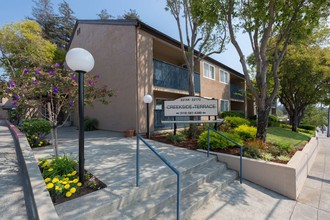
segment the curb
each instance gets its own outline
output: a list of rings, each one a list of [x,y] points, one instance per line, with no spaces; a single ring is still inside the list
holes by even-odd
[[[25,136],[17,127],[6,120],[7,125],[13,137],[15,143],[16,153],[18,161],[23,177],[24,199],[25,197],[26,207],[29,219],[39,219],[56,220],[60,219],[56,211],[43,179],[40,172],[38,165],[31,148]]]

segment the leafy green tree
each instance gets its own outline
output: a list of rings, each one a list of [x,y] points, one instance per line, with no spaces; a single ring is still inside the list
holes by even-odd
[[[329,109],[314,105],[310,105],[306,108],[304,116],[301,122],[303,124],[312,125],[316,127],[320,126],[328,124],[327,123],[327,116],[328,112],[326,111]]]
[[[18,79],[20,76],[24,68],[31,68],[53,62],[54,53],[56,49],[56,45],[44,39],[41,35],[42,30],[40,26],[35,21],[23,20],[25,21],[14,23],[10,23],[3,26],[0,30],[0,67],[4,69],[8,76],[13,79]]]
[[[113,16],[112,15],[108,13],[107,9],[103,9],[96,15],[100,18],[99,19],[103,20],[107,20],[113,18]]]
[[[313,29],[319,24],[320,18],[328,16],[330,2],[326,0],[291,0],[283,1],[271,0],[267,1],[259,0],[231,0],[223,2],[223,7],[213,11],[213,15],[225,13],[229,31],[231,42],[239,54],[240,60],[245,77],[247,85],[253,96],[256,103],[258,119],[257,126],[257,133],[256,137],[262,141],[266,140],[268,117],[271,109],[272,103],[278,92],[279,86],[279,82],[278,69],[289,44],[297,43],[312,33]],[[255,74],[256,85],[253,85],[247,65],[246,57],[241,47],[243,43],[237,42],[237,33],[243,31],[249,36],[254,58],[256,63]],[[268,77],[271,77],[273,84],[269,84]]]
[[[211,0],[206,0],[202,1],[198,0],[167,0],[167,5],[166,10],[169,10],[173,16],[176,22],[179,34],[180,44],[181,50],[183,54],[183,58],[186,66],[187,66],[189,87],[188,91],[190,96],[194,96],[195,94],[194,73],[199,62],[204,58],[213,54],[218,54],[223,51],[227,40],[227,34],[225,26],[225,22],[218,21],[217,18],[208,16],[213,9],[218,3]],[[190,123],[190,133],[192,137],[195,133],[195,125]],[[194,116],[190,119],[193,120]]]
[[[179,34],[180,44],[184,60],[188,70],[189,84],[189,96],[195,96],[194,74],[196,67],[200,60],[208,56],[221,53],[224,49],[227,38],[227,34],[224,22],[218,21],[208,15],[217,4],[209,0],[202,1],[196,0],[167,0],[167,5],[166,10],[169,10],[173,16],[175,18]]]
[[[77,104],[78,90],[78,85],[75,73],[70,72],[57,63],[54,65],[41,68],[25,69],[22,73],[19,82],[12,80],[9,81],[2,90],[5,91],[5,96],[12,98],[12,105],[19,107],[24,108],[26,111],[48,119],[51,123],[52,127],[52,143],[55,155],[58,156],[57,137],[57,128],[65,123]],[[97,75],[91,76],[86,74],[85,85],[85,96],[84,100],[86,105],[91,104],[95,101],[99,101],[104,104],[108,104],[108,99],[113,95],[113,91],[105,85],[101,87],[97,86],[99,76]],[[59,122],[59,115],[63,112],[66,116],[61,125]]]
[[[281,102],[285,107],[288,113],[292,127],[292,131],[296,131],[304,115],[305,110],[307,106],[318,103],[323,100],[323,97],[327,95],[328,86],[326,82],[330,81],[330,53],[329,49],[323,49],[317,46],[303,46],[305,45],[295,46],[291,45],[288,48],[286,57],[282,61],[279,72],[279,77],[281,86],[280,88],[279,97]]]

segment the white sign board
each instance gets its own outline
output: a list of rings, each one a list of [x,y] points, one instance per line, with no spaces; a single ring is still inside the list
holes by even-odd
[[[201,97],[187,96],[189,97],[184,97],[177,99],[173,101],[165,101],[164,104],[164,110],[165,116],[214,116],[218,115],[218,100],[214,99],[206,99]]]

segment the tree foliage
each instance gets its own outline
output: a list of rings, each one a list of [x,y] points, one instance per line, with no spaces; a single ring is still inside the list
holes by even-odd
[[[140,19],[140,17],[135,9],[129,9],[129,11],[127,11],[123,14],[122,18],[125,19]]]
[[[103,20],[107,20],[113,18],[113,16],[112,15],[108,13],[107,9],[103,9],[99,12],[101,13],[96,14],[99,18],[99,19]]]
[[[265,141],[269,114],[271,109],[272,103],[279,89],[279,81],[278,72],[279,66],[286,52],[288,45],[297,43],[312,33],[314,27],[318,26],[320,18],[328,16],[329,10],[329,1],[325,0],[280,0],[282,1],[272,0],[267,1],[259,0],[230,0],[225,2],[225,11],[216,11],[217,14],[222,13],[226,14],[231,41],[239,55],[247,85],[253,96],[256,103],[258,116],[257,131],[257,138]],[[250,77],[245,56],[242,50],[241,45],[237,40],[237,31],[243,31],[249,36],[254,58],[256,63],[255,74],[256,85],[254,86]],[[273,83],[269,89],[268,77],[271,77]],[[271,57],[266,55],[271,53]]]
[[[296,46],[288,46],[287,54],[280,65],[279,75],[281,86],[279,95],[281,103],[284,105],[289,115],[291,126],[292,124],[292,131],[296,131],[304,115],[306,107],[324,100],[328,92],[330,92],[328,82],[330,82],[330,53],[329,49],[316,46],[306,46],[302,45]]]
[[[195,95],[194,73],[199,62],[204,58],[213,54],[221,53],[224,50],[227,39],[226,23],[221,20],[213,19],[217,16],[213,17],[209,16],[215,7],[219,7],[219,5],[216,1],[208,0],[167,0],[167,5],[166,10],[169,10],[175,19],[178,29],[181,49],[184,61],[188,71],[189,93],[190,97]],[[191,123],[190,128],[190,134],[194,134],[195,125]]]
[[[35,5],[32,9],[33,18],[29,18],[39,23],[42,29],[43,37],[48,40],[57,45],[59,50],[67,49],[75,22],[76,18],[73,11],[65,0],[58,5],[58,10],[59,14],[54,13],[53,5],[50,0],[34,0]]]
[[[75,108],[77,104],[78,90],[78,85],[75,73],[65,69],[60,64],[56,63],[55,65],[36,68],[26,69],[22,72],[18,80],[10,80],[8,84],[2,84],[3,88],[2,89],[7,97],[12,99],[12,105],[24,110],[21,116],[24,117],[32,117],[35,115],[41,116],[48,119],[52,125],[52,142],[56,156],[57,154],[57,128],[65,123],[70,114]],[[85,104],[91,104],[96,100],[106,104],[110,101],[107,99],[113,95],[113,90],[109,89],[105,84],[101,87],[98,86],[99,75],[90,76],[86,74],[84,88],[85,86],[85,96],[84,98]],[[59,116],[64,113],[66,117],[62,122],[62,124],[59,123]]]
[[[20,77],[20,75],[24,68],[31,68],[50,63],[53,61],[54,54],[56,46],[42,37],[41,34],[42,31],[40,26],[36,22],[32,21],[24,20],[25,21],[14,23],[10,23],[3,26],[0,30],[0,65],[5,71],[9,77],[15,79]]]

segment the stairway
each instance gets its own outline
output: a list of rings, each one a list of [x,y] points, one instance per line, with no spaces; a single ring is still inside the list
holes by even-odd
[[[55,207],[62,219],[139,219],[143,220],[148,219],[176,219],[177,177],[170,169],[164,166],[160,160],[162,168],[155,171],[141,173],[139,187],[135,187],[135,177],[118,182],[111,185],[106,188],[86,196],[80,199],[79,204],[66,202]],[[237,178],[237,172],[227,169],[226,165],[217,161],[215,156],[206,157],[205,153],[199,156],[186,159],[173,164],[175,167],[181,171],[181,219],[189,219],[193,211],[197,209],[217,192],[221,190]],[[81,210],[85,205],[86,207],[83,211],[74,211],[79,208]],[[87,205],[87,203],[94,203],[94,206]],[[141,167],[145,166],[141,163]]]

